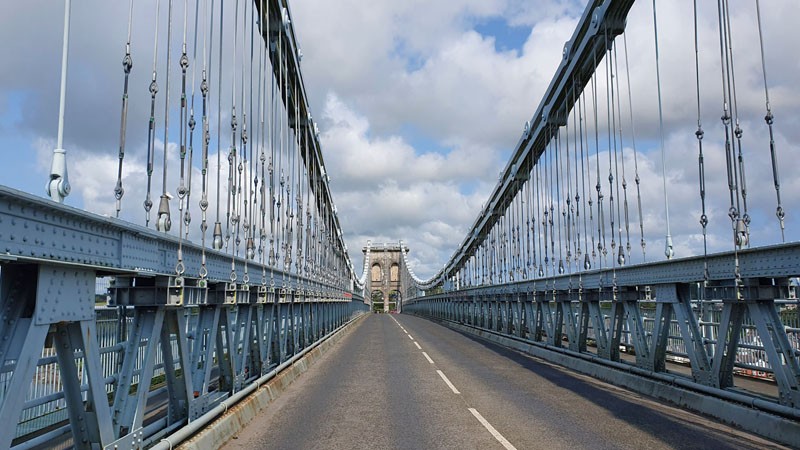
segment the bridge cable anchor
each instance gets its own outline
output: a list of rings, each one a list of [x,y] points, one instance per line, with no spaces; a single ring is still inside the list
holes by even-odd
[[[53,156],[49,180],[46,187],[46,193],[52,200],[60,203],[64,202],[65,197],[69,195],[71,188],[68,180],[68,176],[66,160],[66,151],[63,147],[63,135],[64,123],[68,61],[70,18],[71,1],[67,0],[65,4],[63,37],[62,58],[60,93],[59,116],[57,140],[57,148],[53,150]]]
[[[160,202],[159,206],[158,215],[157,227],[158,231],[168,232],[171,228],[171,223],[169,205],[169,201],[171,197],[169,193],[164,193],[160,198]]]

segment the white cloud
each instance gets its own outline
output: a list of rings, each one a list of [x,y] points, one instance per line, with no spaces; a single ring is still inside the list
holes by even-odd
[[[329,171],[332,175],[332,187],[340,218],[350,248],[361,248],[369,238],[374,242],[395,242],[402,239],[416,251],[418,247],[426,247],[418,253],[431,257],[416,266],[433,274],[444,256],[440,253],[455,248],[467,230],[466,226],[478,212],[486,192],[502,162],[491,158],[491,153],[470,148],[457,148],[444,155],[436,152],[416,153],[401,137],[371,138],[370,124],[365,117],[356,114],[332,94],[327,100],[323,121],[332,123],[321,135],[322,145],[327,150]],[[459,184],[467,180],[477,180],[488,178],[482,188],[471,194],[463,193]],[[497,168],[486,177],[486,166]]]
[[[345,236],[354,258],[368,238],[375,242],[404,240],[409,246],[416,273],[424,278],[436,272],[460,243],[491,190],[526,121],[533,114],[561,58],[561,52],[585,6],[579,1],[472,0],[428,1],[297,0],[292,3],[294,23],[304,55],[302,66],[311,104],[320,127],[323,150]],[[74,4],[66,135],[73,192],[91,211],[113,215],[124,46],[128,3],[97,1]],[[61,13],[40,1],[0,3],[0,16],[6,17],[0,38],[16,44],[0,48],[0,118],[15,113],[13,135],[30,137],[30,149],[41,153],[41,173],[46,174],[55,131],[60,52]],[[672,233],[678,256],[702,252],[698,189],[692,1],[658,2],[662,81]],[[768,148],[759,47],[752,3],[734,5],[733,25],[737,83],[754,245],[778,241],[776,206]],[[778,0],[762,4],[766,56],[787,225],[787,239],[797,239],[797,188],[790,164],[800,157],[800,96],[796,95],[798,29],[787,17],[797,17],[800,6],[795,0]],[[648,259],[661,259],[665,231],[658,136],[651,2],[636,2],[628,19],[628,42]],[[703,116],[710,251],[732,248],[721,120],[722,107],[715,5],[701,3],[701,103]],[[155,1],[135,2],[131,83],[123,217],[142,224],[146,144]],[[216,174],[216,151],[223,154],[222,190],[227,189],[225,157],[230,140],[230,85],[234,71],[231,42],[226,39],[222,95],[218,95],[216,47],[210,61],[211,174]],[[476,33],[475,25],[489,20],[532,29],[520,49],[498,50],[494,38]],[[638,230],[627,98],[623,98],[623,135],[633,251],[637,254]],[[160,46],[158,64],[160,91],[156,104],[157,140],[164,142],[165,47]],[[180,32],[174,32],[171,98],[177,99]],[[177,115],[170,116],[170,168],[176,168]],[[195,161],[193,195],[193,233],[197,233],[199,170]],[[160,195],[161,143],[157,143],[153,201]],[[601,175],[607,191],[607,158],[605,137],[601,134]],[[606,102],[603,64],[598,72],[599,104]],[[174,194],[178,176],[171,171],[167,185]],[[602,105],[597,117],[603,130],[606,114]],[[619,69],[624,72],[622,47],[618,47]],[[231,14],[226,11],[226,31],[232,30]],[[160,34],[165,35],[165,14],[162,10]],[[210,187],[213,200],[217,182],[212,175]],[[10,131],[0,128],[0,139],[8,138]],[[177,215],[177,200],[172,200],[173,218]],[[182,15],[181,2],[176,2],[176,14]]]

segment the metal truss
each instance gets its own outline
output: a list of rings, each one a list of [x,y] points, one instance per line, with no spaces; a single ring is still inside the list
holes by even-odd
[[[352,284],[308,279],[269,269],[280,284],[244,284],[229,280],[232,256],[206,249],[207,279],[175,275],[174,266],[179,239],[121,221],[105,218],[0,186],[0,245],[2,268],[0,304],[2,311],[0,354],[10,375],[0,405],[0,418],[15,425],[28,405],[25,399],[44,348],[55,347],[64,391],[54,396],[65,400],[73,442],[76,448],[139,448],[198,418],[230,396],[333,331],[355,315],[368,310],[360,295],[351,294]],[[95,281],[98,276],[114,275],[110,304],[120,310],[116,367],[103,366],[95,322]],[[199,272],[202,248],[184,241],[183,255],[187,273]],[[9,448],[15,436],[16,426],[0,429],[0,448]],[[165,385],[158,407],[154,407],[151,386]],[[154,381],[156,364],[164,373]],[[263,268],[248,260],[254,271]]]
[[[18,424],[23,413],[48,402],[64,401],[68,418],[45,431],[33,426],[35,433],[17,438],[17,426],[7,426],[0,430],[0,447],[47,445],[71,432],[72,444],[77,448],[142,448],[199,417],[324,338],[353,317],[368,310],[344,242],[300,68],[301,57],[286,0],[252,1],[276,86],[285,115],[279,119],[293,131],[298,164],[305,168],[306,215],[297,185],[296,235],[288,234],[286,255],[296,257],[294,270],[285,254],[283,264],[255,262],[255,244],[249,241],[241,259],[238,248],[227,254],[163,233],[115,219],[99,216],[0,186],[0,306],[4,310],[0,327],[0,375],[6,382],[0,396],[0,416],[6,424]],[[116,341],[100,345],[95,313],[95,283],[98,277],[113,277],[108,304],[118,309]],[[27,394],[41,382],[33,376],[43,366],[56,373],[63,390],[32,399]],[[159,209],[159,227],[168,231],[169,209]],[[310,245],[313,220],[320,246]],[[301,242],[307,244],[306,249],[313,256],[300,253]],[[120,183],[116,192],[118,203],[123,193]],[[298,247],[296,255],[291,252],[294,237]],[[203,218],[203,241],[207,224]],[[267,198],[265,187],[259,198]],[[183,99],[182,120],[186,119]],[[246,143],[243,123],[242,142]]]
[[[175,268],[180,240],[176,237],[130,223],[97,215],[75,208],[54,203],[20,191],[0,186],[0,258],[9,261],[48,262],[52,264],[78,265],[94,269],[100,274],[118,274],[177,277]],[[319,296],[344,298],[345,292],[351,292],[354,286],[352,280],[302,278],[267,266],[266,271],[280,288],[310,290]],[[254,273],[261,273],[263,266],[255,262],[206,248],[205,253],[208,283],[221,282],[236,283],[230,280],[232,260],[238,268],[248,265]],[[182,250],[185,274],[199,274],[203,256],[203,247],[184,240]],[[267,281],[259,279],[259,284],[266,287]]]
[[[685,383],[699,391],[722,395],[735,391],[738,401],[747,400],[749,405],[796,420],[800,418],[800,365],[798,361],[798,329],[784,326],[778,309],[794,310],[800,305],[792,280],[800,274],[800,243],[791,243],[739,252],[740,278],[734,277],[733,254],[727,253],[576,274],[460,290],[406,300],[405,311],[434,319],[450,321],[519,339],[550,349],[568,349],[576,360],[583,356],[617,370],[620,363],[635,367],[640,374],[663,381],[668,361],[679,361],[692,368]],[[752,368],[772,375],[777,385],[777,396],[767,402],[758,394],[747,394],[735,389],[734,372]],[[756,367],[738,360],[742,353],[755,352],[765,355],[767,365]],[[708,283],[702,280],[704,263],[711,274]],[[621,349],[635,355],[635,359],[622,358]],[[672,378],[682,376],[670,371]]]
[[[75,448],[141,448],[198,418],[230,396],[333,331],[354,316],[368,310],[360,295],[351,293],[352,282],[315,280],[268,269],[280,284],[245,284],[229,280],[232,256],[205,249],[207,278],[179,276],[173,271],[179,239],[121,221],[105,218],[0,186],[0,305],[2,311],[0,354],[9,379],[0,402],[0,419],[16,425],[23,411],[32,406],[26,399],[36,367],[41,364],[43,349],[55,347],[63,390],[52,398],[64,398]],[[116,365],[108,367],[101,355],[110,350],[99,348],[95,320],[95,282],[98,276],[113,276],[110,304],[120,310]],[[183,241],[183,257],[187,273],[198,273],[203,249]],[[15,436],[16,426],[0,429],[0,448],[9,448]],[[165,385],[155,408],[151,387]],[[254,270],[262,271],[261,265],[247,261]],[[156,365],[164,372],[154,381]],[[236,264],[245,265],[245,259],[235,258]]]
[[[35,368],[41,363],[43,348],[55,347],[63,391],[53,397],[65,399],[73,443],[76,448],[142,448],[194,420],[290,358],[326,336],[354,316],[368,309],[360,300],[316,296],[312,291],[274,289],[263,293],[256,289],[229,291],[213,288],[180,288],[160,283],[158,277],[120,275],[111,290],[111,304],[120,308],[119,343],[111,350],[120,355],[115,365],[103,364],[102,354],[110,350],[98,346],[94,306],[95,269],[43,263],[15,262],[2,264],[0,308],[4,311],[0,332],[3,337],[0,352],[10,374],[0,405],[0,416],[8,423],[16,424],[22,411],[31,406],[26,401]],[[0,447],[9,448],[15,436],[16,426],[0,429]],[[164,385],[156,401],[151,388]],[[163,373],[158,381],[153,378],[157,364]]]
[[[574,106],[575,93],[581,91],[588,83],[597,65],[613,40],[624,31],[628,13],[635,0],[593,0],[588,2],[583,14],[570,40],[564,45],[563,58],[535,113],[528,122],[504,170],[500,176],[501,181],[495,187],[466,237],[444,268],[429,281],[418,283],[423,290],[442,284],[461,269],[485,239],[522,187],[522,181],[527,180],[532,168],[546,149],[553,130],[564,125],[570,112]]]

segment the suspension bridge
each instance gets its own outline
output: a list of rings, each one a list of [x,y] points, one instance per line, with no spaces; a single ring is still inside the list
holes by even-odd
[[[414,274],[407,241],[366,245],[362,267],[347,247],[301,69],[302,56],[287,0],[163,0],[154,5],[152,68],[132,42],[135,1],[130,1],[126,41],[121,43],[120,97],[106,108],[120,116],[115,183],[107,188],[115,207],[106,217],[62,204],[70,192],[70,155],[63,142],[71,2],[66,0],[59,128],[45,197],[0,185],[0,420],[0,448],[171,448],[180,444],[202,448],[227,446],[432,448],[453,446],[523,448],[541,447],[800,446],[800,350],[797,285],[800,274],[800,248],[791,217],[792,192],[781,191],[781,166],[797,154],[796,143],[782,139],[780,115],[773,107],[763,30],[771,26],[758,0],[741,16],[739,3],[719,0],[713,8],[686,1],[694,45],[684,69],[695,103],[675,114],[665,109],[668,93],[662,92],[663,38],[676,30],[659,28],[658,1],[594,0],[587,3],[542,99],[523,99],[533,110],[494,189],[463,240],[440,271],[428,280]],[[677,121],[692,124],[693,159],[682,162],[698,177],[693,210],[669,210],[672,184],[664,156],[671,151],[666,128]],[[654,40],[652,99],[636,99],[626,31],[632,7],[649,7],[647,28]],[[281,413],[257,412],[273,393],[270,383],[305,365],[308,358],[321,358],[319,370],[287,387]],[[132,190],[128,137],[146,128],[146,169]],[[743,68],[734,40],[745,26],[759,43],[758,64]],[[692,255],[676,253],[671,228],[698,224]],[[637,139],[636,119],[649,113],[658,119],[657,140]],[[660,174],[641,163],[644,147],[655,148],[661,159]],[[701,41],[712,23],[715,51],[708,56]],[[133,109],[147,110],[147,123],[133,123]],[[647,226],[664,234],[654,251]],[[753,159],[769,169],[752,177]],[[779,96],[798,98],[794,84]],[[399,315],[368,314],[378,306]]]

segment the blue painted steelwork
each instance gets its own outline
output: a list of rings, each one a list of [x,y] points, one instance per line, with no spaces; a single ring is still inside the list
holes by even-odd
[[[500,177],[500,181],[495,187],[462,243],[442,270],[429,280],[417,280],[417,284],[424,289],[440,285],[456,274],[473,254],[522,187],[521,180],[527,180],[532,168],[545,150],[555,130],[566,122],[569,113],[574,106],[574,95],[584,89],[614,38],[624,31],[627,15],[634,2],[633,0],[593,0],[588,3],[571,39],[564,45],[563,58],[535,113],[527,123],[514,151]]]
[[[625,249],[622,230],[629,225],[627,197],[622,218],[619,180],[614,192],[613,161],[625,168],[616,158],[617,138],[622,139],[619,83],[615,39],[622,34],[633,0],[590,0],[570,40],[564,46],[563,59],[491,195],[466,236],[446,265],[429,281],[417,278],[404,260],[404,310],[503,342],[612,382],[647,386],[641,392],[670,392],[673,400],[747,429],[795,446],[800,442],[800,342],[797,329],[787,325],[800,307],[795,284],[800,275],[800,243],[795,242],[747,249],[743,221],[732,206],[735,251],[636,265],[625,265],[630,253],[630,236]],[[740,392],[733,374],[749,371],[763,372],[775,381],[774,396]],[[728,184],[732,201],[744,196],[744,167],[740,151],[737,170],[730,157]],[[746,404],[749,408],[719,412],[720,400]],[[668,370],[667,361],[679,361],[689,367],[686,374]],[[575,162],[574,170],[597,170],[597,174],[570,175],[571,145]],[[600,153],[608,152],[608,176],[600,175]],[[595,75],[606,76],[606,93],[598,92]],[[608,144],[597,138],[598,127],[607,127]],[[597,112],[597,97],[604,95],[608,104]],[[707,221],[705,208],[700,222],[705,236]],[[701,175],[700,189],[705,203],[705,183]],[[586,216],[598,226],[587,230]],[[584,144],[589,138],[587,128],[592,128],[592,145]],[[725,126],[731,125],[726,105]],[[593,270],[590,255],[600,267]],[[578,212],[585,221],[581,230]],[[749,358],[756,351],[760,360]],[[702,148],[699,165],[703,171]],[[568,195],[573,182],[576,190]]]
[[[694,280],[687,279],[686,274],[703,265],[702,257],[625,268],[632,271],[611,284],[612,270],[596,271],[583,274],[464,289],[416,297],[405,302],[403,311],[452,324],[457,328],[489,336],[508,338],[538,356],[617,384],[633,388],[649,395],[657,392],[660,397],[731,423],[744,429],[793,446],[800,440],[800,429],[796,425],[800,419],[800,328],[787,326],[782,317],[796,316],[800,301],[790,280],[800,276],[800,244],[793,243],[768,248],[754,249],[742,254],[744,284],[739,287],[731,276],[704,283],[701,269]],[[743,391],[733,375],[757,372],[775,382],[775,394]],[[732,253],[710,256],[708,265],[713,271],[730,269]],[[677,362],[688,367],[688,371],[670,369],[668,362]],[[752,361],[753,352],[764,359]],[[744,409],[733,406],[744,404],[749,405]]]
[[[46,262],[51,264],[71,266],[77,265],[95,270],[100,274],[137,274],[149,277],[160,275],[174,277],[179,238],[120,220],[96,215],[70,206],[60,204],[0,185],[0,260],[25,262]],[[287,280],[286,288],[299,289],[302,285],[306,289],[325,293],[329,296],[342,296],[355,285],[355,280],[340,280],[336,283],[319,280],[301,279],[294,274],[268,267],[267,272],[273,274],[276,279]],[[245,259],[205,248],[208,280],[214,282],[229,281],[232,258],[238,267],[244,267]],[[183,240],[183,258],[187,274],[199,274],[203,249],[199,245]],[[262,266],[252,261],[246,262],[260,273]]]
[[[0,398],[0,420],[16,424],[22,412],[54,399],[65,402],[69,423],[38,437],[17,436],[12,428],[0,429],[0,449],[16,441],[30,446],[67,433],[76,448],[142,448],[211,411],[216,406],[253,386],[252,382],[309,348],[350,318],[367,310],[361,290],[365,278],[357,278],[344,243],[300,69],[300,56],[286,0],[268,0],[266,11],[259,11],[270,69],[282,102],[281,131],[294,132],[292,139],[313,200],[311,208],[323,223],[325,248],[317,248],[309,271],[299,254],[292,271],[292,230],[284,240],[283,269],[206,248],[186,240],[0,187],[0,310],[0,355],[7,388]],[[588,4],[570,41],[564,46],[564,58],[483,211],[447,266],[431,281],[416,280],[404,259],[404,310],[527,341],[538,347],[562,351],[574,361],[592,360],[606,366],[739,401],[775,415],[797,419],[800,406],[796,332],[783,327],[776,304],[798,303],[790,278],[800,276],[800,244],[794,243],[680,260],[552,276],[532,276],[521,282],[500,282],[465,288],[462,270],[514,202],[552,138],[567,121],[576,101],[615,39],[623,31],[632,0],[593,0]],[[746,366],[735,358],[752,344],[742,342],[744,329],[757,331],[768,365],[759,367],[774,375],[778,388],[774,400],[746,396],[733,390],[733,372]],[[97,342],[94,287],[97,276],[113,276],[109,302],[118,309],[116,340],[106,346]],[[24,397],[38,367],[57,363],[63,389],[35,399]],[[665,371],[671,348],[691,365],[691,376],[679,377]],[[252,283],[236,270],[246,265],[270,275]],[[619,351],[622,346],[635,351],[635,360],[625,364]],[[298,200],[297,227],[302,226],[302,200]],[[277,200],[261,191],[262,205]],[[56,351],[43,358],[41,349],[56,346]],[[148,401],[158,397],[157,407],[148,409]],[[679,341],[680,355],[669,344]]]
[[[0,186],[0,308],[3,312],[0,328],[0,360],[5,391],[0,392],[0,418],[6,424],[17,424],[23,414],[55,402],[66,406],[67,415],[47,424],[44,417],[35,418],[23,427],[0,428],[0,448],[59,443],[82,449],[109,448],[144,448],[199,417],[235,394],[251,388],[252,383],[323,339],[354,316],[369,310],[362,297],[363,278],[356,274],[345,246],[299,66],[300,55],[286,0],[256,0],[250,5],[262,36],[266,85],[276,86],[271,105],[282,113],[271,116],[292,143],[269,141],[293,162],[284,169],[298,172],[286,191],[275,196],[266,190],[266,178],[246,181],[242,191],[252,190],[250,201],[261,200],[262,228],[244,237],[247,258],[239,257],[237,235],[225,253],[174,236],[112,218],[103,217]],[[292,222],[282,238],[282,261],[255,259],[254,240],[267,241],[264,220],[266,205],[285,202],[277,221]],[[95,286],[97,277],[111,277],[107,302],[117,310],[115,339],[99,341],[95,307]],[[44,368],[52,373],[45,381],[53,386],[45,394],[29,396],[30,380]],[[259,160],[265,178],[266,158]],[[247,145],[243,119],[242,146]],[[230,223],[240,223],[236,210]],[[236,159],[235,139],[231,154]],[[250,281],[246,267],[255,275]],[[253,215],[250,231],[256,228]],[[259,247],[263,256],[270,251]]]

